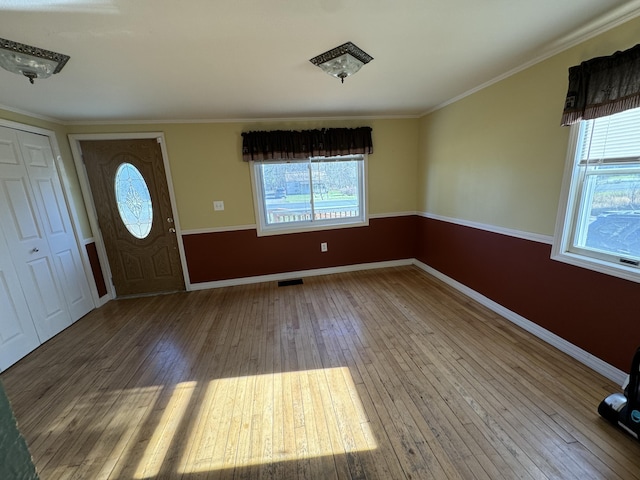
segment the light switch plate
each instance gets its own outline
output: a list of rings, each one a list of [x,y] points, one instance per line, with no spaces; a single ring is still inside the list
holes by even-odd
[[[223,211],[224,209],[224,202],[222,201],[215,201],[213,202],[214,210],[217,211]]]

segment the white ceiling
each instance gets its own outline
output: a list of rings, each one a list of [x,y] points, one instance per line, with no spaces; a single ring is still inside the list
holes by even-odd
[[[0,0],[0,37],[70,55],[71,59],[60,73],[31,85],[25,78],[0,69],[0,106],[67,122],[134,120],[213,120],[355,116],[408,116],[421,114],[509,72],[542,57],[619,18],[631,18],[639,14],[640,1],[608,0]],[[342,84],[309,62],[310,58],[350,40],[375,58]]]

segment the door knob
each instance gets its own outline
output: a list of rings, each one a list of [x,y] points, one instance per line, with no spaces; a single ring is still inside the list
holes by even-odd
[[[39,249],[36,247],[34,247],[31,251],[31,253],[35,253],[39,252]]]
[[[175,228],[169,228],[169,232],[171,233],[175,233],[176,232]]]

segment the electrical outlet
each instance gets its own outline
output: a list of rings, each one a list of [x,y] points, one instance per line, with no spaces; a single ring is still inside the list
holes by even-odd
[[[222,201],[214,201],[213,203],[214,211],[223,211],[224,209],[224,202]]]
[[[327,242],[322,242],[321,245],[321,252],[326,252],[328,251],[328,247]]]

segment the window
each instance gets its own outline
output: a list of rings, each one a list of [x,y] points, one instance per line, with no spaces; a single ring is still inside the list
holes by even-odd
[[[133,165],[129,163],[124,163],[119,166],[115,175],[114,183],[116,200],[119,214],[127,230],[134,236],[139,239],[143,239],[147,237],[151,231],[153,216],[153,209],[150,194],[146,183],[140,171]]]
[[[562,198],[552,258],[640,282],[640,109],[634,109],[613,115],[592,120],[585,120],[573,126],[568,157],[569,164],[565,172]]]
[[[367,225],[365,186],[366,164],[364,155],[329,157],[314,157],[304,160],[251,162],[251,168],[258,229],[258,235],[264,235],[350,226]]]

